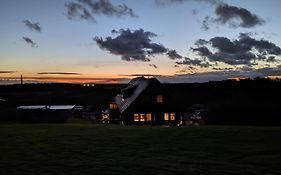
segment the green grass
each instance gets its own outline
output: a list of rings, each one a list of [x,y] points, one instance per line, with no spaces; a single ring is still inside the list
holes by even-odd
[[[209,126],[187,127],[155,127],[145,126],[141,127],[133,126],[101,125],[84,122],[74,122],[62,124],[0,124],[0,175],[19,174],[61,174],[70,175],[75,174],[79,175],[98,174],[142,174],[180,174],[197,175],[204,174],[209,175],[219,174],[223,175],[228,174],[245,174],[249,175],[260,174],[281,174],[281,127],[256,127],[234,126]]]

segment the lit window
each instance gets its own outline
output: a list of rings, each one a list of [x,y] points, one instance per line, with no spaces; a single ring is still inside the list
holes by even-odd
[[[112,109],[117,109],[118,108],[117,104],[113,103],[110,103],[109,108]]]
[[[170,113],[170,120],[175,120],[175,113]]]
[[[161,95],[157,95],[156,98],[156,102],[159,103],[163,103],[163,96]]]
[[[134,114],[134,121],[139,121],[139,114]]]
[[[117,109],[117,107],[118,109],[117,104],[115,104],[113,105],[114,109]]]
[[[140,114],[140,121],[145,121],[145,114]]]
[[[114,104],[111,103],[109,107],[110,109],[114,109]]]
[[[147,113],[149,114],[146,114],[146,119],[147,121],[151,121],[152,120],[152,116],[151,113]]]
[[[167,121],[169,120],[169,113],[164,113],[164,120]]]

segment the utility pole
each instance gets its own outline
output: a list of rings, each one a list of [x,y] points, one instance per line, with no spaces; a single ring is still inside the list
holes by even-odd
[[[21,74],[21,85],[23,85],[23,76]]]

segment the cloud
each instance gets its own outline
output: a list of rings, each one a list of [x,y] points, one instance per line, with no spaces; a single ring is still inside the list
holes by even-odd
[[[26,20],[22,22],[25,24],[26,28],[27,27],[31,30],[39,32],[41,32],[42,29],[39,23],[40,22],[32,22],[28,20]]]
[[[165,54],[165,53],[171,58],[175,60],[175,56],[179,56],[176,52],[167,48],[161,44],[151,42],[151,38],[158,36],[155,33],[147,31],[146,33],[143,29],[132,31],[129,29],[126,30],[122,29],[118,31],[112,29],[112,33],[116,34],[120,34],[118,36],[114,38],[110,37],[107,37],[104,39],[100,37],[95,37],[94,40],[98,45],[100,48],[108,51],[112,54],[121,56],[121,59],[125,61],[142,61],[146,62],[150,61],[152,56],[159,54]]]
[[[159,67],[157,65],[153,64],[149,64],[149,66],[154,68],[157,69]]]
[[[271,63],[277,62],[276,56],[281,55],[281,48],[273,43],[269,41],[262,39],[258,40],[254,38],[252,38],[249,34],[245,33],[241,33],[237,40],[231,40],[225,37],[213,37],[208,41],[201,39],[195,42],[196,48],[191,48],[192,51],[197,53],[198,55],[202,57],[201,60],[207,60],[211,62],[220,62],[225,63],[231,65],[246,65],[250,66],[255,65],[257,61],[261,61]]]
[[[220,68],[222,69],[218,71],[214,71],[199,73],[185,73],[191,71],[181,71],[177,73],[180,73],[173,76],[162,76],[157,78],[162,82],[175,83],[193,83],[198,82],[200,83],[212,81],[220,81],[225,80],[236,77],[245,78],[267,77],[270,76],[281,76],[281,67],[277,67],[273,68],[269,68],[251,69],[242,69],[234,70],[227,68]]]
[[[96,22],[95,18],[92,15],[89,10],[80,4],[72,2],[65,4],[65,6],[67,9],[67,15],[68,19],[77,19],[86,20],[94,22]]]
[[[125,4],[122,4],[115,6],[108,0],[95,0],[97,1],[89,0],[77,0],[80,2],[86,5],[91,9],[93,13],[98,14],[103,14],[107,16],[112,16],[119,17],[124,16],[137,17],[137,15],[133,12],[134,11]]]
[[[177,59],[181,59],[182,57],[182,56],[178,54],[176,50],[170,50],[165,54],[167,54],[169,58],[173,60]]]
[[[218,71],[227,71],[235,69],[230,67],[224,68],[218,67],[214,67],[211,69]]]
[[[245,8],[229,5],[223,2],[223,0],[154,0],[156,4],[161,6],[176,3],[197,2],[213,5],[215,5],[215,13],[216,17],[214,17],[206,16],[202,22],[202,27],[201,27],[204,31],[209,30],[209,23],[228,24],[235,29],[236,27],[251,28],[259,25],[263,25],[265,22],[265,20],[259,17]],[[197,14],[198,12],[194,10],[192,12],[193,14]]]
[[[124,16],[137,17],[137,16],[131,8],[130,8],[125,4],[114,5],[108,0],[76,0],[78,1],[66,3],[65,6],[67,10],[67,15],[69,19],[81,19],[96,22],[94,15],[104,15],[110,17],[116,17],[118,18]]]
[[[200,46],[202,47],[192,48],[190,49],[194,52],[199,52],[197,53],[201,56],[210,56],[208,55],[212,54],[210,50],[206,47],[204,46]]]
[[[193,2],[198,2],[207,3],[212,5],[217,4],[221,2],[220,0],[155,0],[156,4],[159,5],[165,5],[173,3],[178,3]]]
[[[155,76],[153,77],[158,76],[162,76],[164,75],[154,74],[121,74],[117,76],[133,77],[135,77],[146,76],[152,77]]]
[[[29,44],[33,47],[38,47],[37,43],[34,42],[31,38],[27,37],[22,37],[24,41],[28,44]]]
[[[17,72],[18,71],[1,71],[0,69],[0,74],[9,74]]]
[[[197,39],[199,40],[195,41],[195,45],[198,46],[202,46],[208,44],[208,41],[207,41],[203,39]]]
[[[206,67],[204,68],[212,66],[208,61],[199,59],[191,59],[187,57],[185,57],[183,61],[177,61],[176,64],[181,65],[197,66],[202,67]]]
[[[234,19],[240,19],[240,24],[239,22],[238,26],[246,28],[250,28],[255,26],[257,25],[261,25],[265,23],[265,21],[256,15],[252,13],[248,10],[247,9],[234,6],[231,6],[227,4],[221,4],[219,5],[218,5],[215,11],[217,17],[215,20],[220,23],[223,24],[231,22]]]
[[[201,28],[206,31],[209,30],[209,24],[210,16],[206,16],[203,21],[202,24]]]
[[[235,28],[240,27],[247,28],[251,28],[259,25],[263,25],[266,21],[254,14],[248,10],[244,8],[229,5],[224,3],[221,3],[216,6],[215,13],[216,17],[214,18],[210,18],[209,16],[205,17],[205,18],[202,23],[202,27],[205,31],[209,29],[209,23],[211,22],[221,24],[227,24],[231,27]]]
[[[80,73],[72,72],[41,72],[36,74],[40,75],[82,75]]]

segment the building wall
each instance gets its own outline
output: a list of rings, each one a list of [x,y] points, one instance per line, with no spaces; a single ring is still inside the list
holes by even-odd
[[[18,110],[18,121],[25,122],[31,122],[38,123],[36,122],[43,123],[59,123],[66,122],[68,118],[70,118],[72,115],[72,111],[70,110],[44,110],[36,109],[32,110],[32,109],[25,110],[21,109],[22,110]]]
[[[126,124],[145,124],[160,125],[165,124],[174,125],[179,124],[182,117],[182,116],[178,108],[173,102],[172,98],[170,97],[169,97],[168,93],[161,84],[159,84],[155,83],[148,87],[130,106],[121,116],[122,121]],[[139,121],[135,121],[135,114],[143,115],[151,114],[151,121],[146,121],[148,120],[142,121],[144,120],[140,117]],[[161,94],[163,102],[157,101],[157,96],[159,97]],[[165,119],[165,113],[169,114],[169,120],[166,120]],[[166,115],[166,119],[167,119],[167,114]]]

